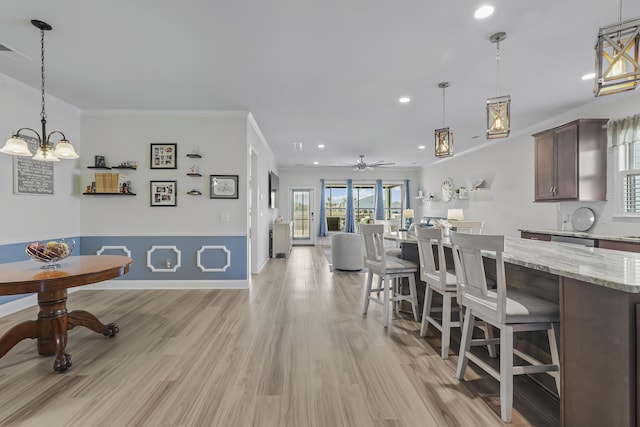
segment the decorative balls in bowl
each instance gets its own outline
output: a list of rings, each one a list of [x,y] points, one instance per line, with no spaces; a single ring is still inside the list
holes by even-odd
[[[42,241],[32,242],[27,244],[25,250],[30,259],[45,263],[41,268],[47,269],[58,268],[61,266],[57,262],[71,255],[75,247],[75,241],[72,240],[68,242],[61,240],[51,240],[53,241],[43,242]]]

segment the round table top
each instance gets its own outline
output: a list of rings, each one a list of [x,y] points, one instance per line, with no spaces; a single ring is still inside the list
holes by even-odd
[[[54,269],[41,269],[42,263],[33,260],[0,264],[0,296],[50,291],[85,285],[115,278],[125,274],[129,271],[132,259],[126,256],[108,255],[83,255],[69,257],[60,261],[61,267]]]

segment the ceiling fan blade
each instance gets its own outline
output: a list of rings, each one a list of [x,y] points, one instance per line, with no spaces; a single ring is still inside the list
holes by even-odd
[[[395,164],[390,162],[386,162],[383,160],[372,162],[367,164],[370,165],[374,166],[381,165],[386,165]]]

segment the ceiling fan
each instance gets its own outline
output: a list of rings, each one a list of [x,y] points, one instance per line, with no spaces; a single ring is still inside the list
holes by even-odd
[[[364,155],[360,155],[356,163],[352,164],[342,163],[352,167],[357,171],[362,171],[375,168],[376,167],[394,165],[395,163],[388,162],[386,163],[382,160],[370,163],[365,162]]]

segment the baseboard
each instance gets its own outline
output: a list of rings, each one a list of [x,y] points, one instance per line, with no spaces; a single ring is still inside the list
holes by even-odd
[[[79,290],[128,290],[132,289],[139,290],[147,290],[160,289],[164,290],[173,289],[177,290],[182,289],[186,290],[193,289],[249,289],[250,280],[222,280],[218,281],[214,280],[191,280],[187,281],[175,280],[164,280],[160,281],[156,280],[110,280],[81,287]]]
[[[8,302],[4,304],[0,305],[0,318],[14,313],[37,305],[37,295],[33,294],[13,301]]]

